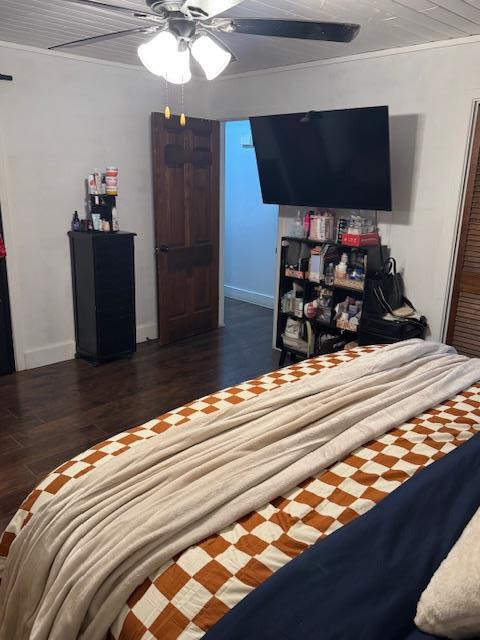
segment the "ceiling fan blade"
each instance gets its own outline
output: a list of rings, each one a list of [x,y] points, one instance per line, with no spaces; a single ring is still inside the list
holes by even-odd
[[[101,10],[105,10],[120,13],[131,18],[136,18],[146,20],[150,20],[156,22],[162,20],[162,18],[149,11],[131,9],[93,0],[64,0],[71,3],[90,7]]]
[[[155,27],[139,27],[141,28],[130,29],[91,37],[77,40],[49,47],[50,50],[70,48],[86,45],[117,38],[138,33],[150,33],[157,30]]]
[[[221,31],[233,33],[311,40],[341,42],[350,42],[356,37],[360,29],[360,25],[347,23],[319,22],[272,19],[238,18],[218,18],[211,21],[210,25]]]
[[[242,0],[187,0],[183,3],[182,10],[188,10],[192,16],[201,19],[209,19],[230,9],[244,1]]]

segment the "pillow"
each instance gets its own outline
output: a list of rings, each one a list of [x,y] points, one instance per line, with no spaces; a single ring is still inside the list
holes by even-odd
[[[452,639],[474,638],[480,636],[480,508],[467,526],[460,537],[438,569],[423,593],[418,604],[415,624],[424,632]]]

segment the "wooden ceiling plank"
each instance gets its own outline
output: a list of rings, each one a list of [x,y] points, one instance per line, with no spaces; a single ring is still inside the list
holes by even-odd
[[[227,40],[239,57],[239,62],[231,65],[226,73],[235,73],[339,57],[353,54],[424,43],[464,35],[467,28],[471,32],[480,32],[480,0],[246,0],[227,15],[294,18],[298,19],[352,21],[360,23],[363,27],[358,38],[349,44],[293,41],[235,35]],[[142,25],[140,21],[124,17],[120,18],[109,12],[96,10],[60,0],[31,0],[27,3],[16,0],[0,0],[2,5],[2,19],[0,23],[0,39],[45,48],[66,41],[108,33]],[[139,65],[136,48],[143,40],[143,36],[129,36],[115,42],[85,46],[70,50],[76,54]],[[143,0],[112,0],[113,3],[132,8],[143,8]]]
[[[434,32],[446,38],[462,37],[468,34],[466,32],[436,19],[427,12],[425,13],[411,8],[406,5],[403,0],[379,0],[384,4],[391,7],[393,12],[397,13],[398,17],[414,23],[420,24]]]

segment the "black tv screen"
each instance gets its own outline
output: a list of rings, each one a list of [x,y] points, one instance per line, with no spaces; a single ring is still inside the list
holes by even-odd
[[[389,127],[388,106],[256,117],[250,119],[264,203],[273,204],[390,211],[392,207],[391,196]]]

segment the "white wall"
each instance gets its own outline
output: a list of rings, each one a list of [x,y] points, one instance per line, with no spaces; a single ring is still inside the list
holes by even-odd
[[[118,204],[121,228],[137,233],[136,252],[137,323],[139,340],[157,337],[150,132],[150,112],[163,110],[163,85],[159,78],[136,68],[0,43],[1,72],[15,75],[13,83],[0,82],[0,198],[5,226],[17,366],[29,368],[71,358],[74,352],[74,334],[69,250],[66,233],[74,210],[84,211],[85,199],[84,178],[94,168],[114,164],[119,166],[119,193]],[[208,111],[203,86],[193,82],[185,92],[187,114],[202,116]],[[173,110],[179,109],[176,91],[170,91]]]
[[[394,199],[394,213],[384,216],[383,235],[404,272],[409,297],[428,318],[433,338],[440,339],[448,291],[448,281],[453,250],[473,101],[480,98],[480,41],[476,39],[366,55],[267,72],[261,72],[217,81],[213,88],[210,116],[219,119],[240,119],[254,115],[388,104],[391,110],[392,172]],[[288,210],[281,213],[279,232],[284,228]]]
[[[90,169],[115,162],[120,168],[119,211],[123,228],[137,232],[137,312],[140,339],[156,336],[155,285],[149,113],[163,108],[162,83],[148,73],[128,66],[88,60],[0,43],[1,72],[15,75],[14,83],[0,83],[0,191],[7,246],[17,365],[31,367],[71,357],[74,350],[70,268],[66,232],[74,209],[82,209],[84,201],[83,179]],[[394,198],[395,210],[383,234],[404,269],[409,295],[428,317],[434,338],[441,335],[451,255],[453,248],[472,104],[480,95],[480,40],[475,38],[466,42],[373,54],[220,80],[210,83],[192,83],[186,90],[186,110],[190,115],[226,119],[242,119],[252,115],[321,109],[387,104],[391,107]],[[283,228],[284,211],[278,228]]]

